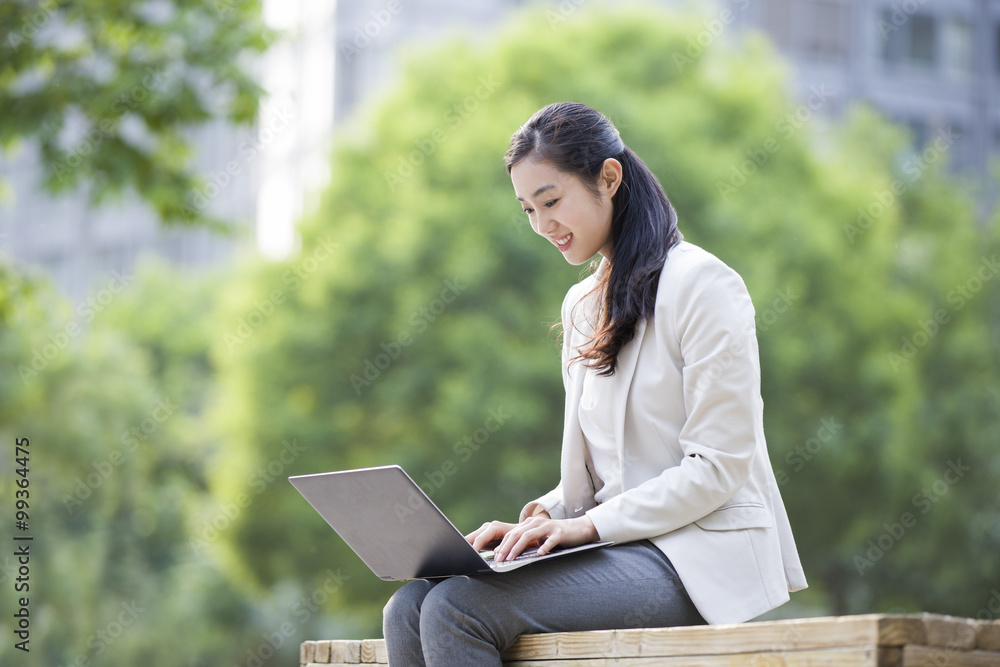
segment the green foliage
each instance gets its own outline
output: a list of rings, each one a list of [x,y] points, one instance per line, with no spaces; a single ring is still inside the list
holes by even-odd
[[[999,331],[996,222],[977,227],[971,200],[942,170],[950,147],[910,156],[902,132],[862,106],[829,123],[821,118],[822,92],[804,103],[789,99],[783,65],[766,43],[754,37],[693,53],[703,21],[648,8],[587,8],[570,13],[526,10],[487,43],[456,42],[409,55],[399,86],[361,112],[337,142],[331,184],[317,211],[302,222],[302,252],[285,263],[243,257],[230,272],[183,277],[155,264],[146,267],[95,317],[55,296],[44,283],[0,263],[0,440],[30,435],[33,532],[32,651],[18,665],[70,664],[80,655],[97,664],[247,664],[252,656],[287,665],[302,638],[378,636],[382,605],[396,587],[377,580],[285,480],[294,474],[400,462],[463,531],[494,518],[512,519],[524,503],[557,481],[563,404],[555,323],[564,292],[581,274],[533,234],[516,201],[501,159],[511,133],[543,104],[579,100],[606,112],[666,186],[687,238],[721,257],[743,275],[757,306],[767,441],[811,586],[779,614],[920,610],[977,616],[998,576],[1000,458],[996,453]],[[100,33],[104,50],[128,46],[135,10],[121,5],[122,20]],[[99,639],[132,601],[142,610],[112,644]],[[219,24],[190,22],[196,6],[179,5],[172,21],[209,35]],[[234,41],[182,40],[184,50],[235,48]],[[15,474],[3,460],[0,496],[12,498]],[[9,638],[14,601],[3,596],[0,629]],[[0,557],[0,584],[10,586],[12,559]],[[234,6],[217,20],[236,21],[243,8]],[[0,647],[0,663],[13,660],[9,641]]]
[[[100,203],[129,189],[143,197],[165,223],[225,227],[225,223],[192,202],[192,195],[204,182],[191,166],[192,150],[187,131],[218,118],[246,124],[255,119],[262,89],[250,72],[247,55],[264,50],[275,35],[262,25],[259,2],[178,0],[162,3],[97,0],[78,2],[30,2],[16,0],[0,3],[0,23],[6,31],[0,49],[0,101],[4,121],[0,127],[0,148],[10,152],[23,140],[33,139],[40,146],[44,189],[57,194],[86,184],[92,203]]]
[[[204,278],[188,281],[151,266],[89,322],[42,281],[0,263],[0,401],[0,437],[7,447],[0,479],[0,494],[13,505],[15,487],[14,439],[28,437],[29,520],[30,554],[28,589],[13,594],[19,565],[10,548],[0,559],[0,581],[5,589],[0,626],[7,639],[0,648],[0,663],[30,665],[95,664],[115,666],[138,664],[206,665],[241,659],[246,648],[261,643],[260,633],[270,628],[211,559],[190,549],[188,537],[195,507],[213,503],[205,493],[206,435],[197,425],[207,386],[196,381],[208,377],[203,317],[188,318],[205,309],[212,295]],[[28,597],[31,623],[29,653],[15,650],[11,622],[20,596]],[[8,524],[2,533],[8,546],[15,526]]]
[[[722,43],[683,59],[704,25],[696,19],[644,8],[522,13],[489,44],[454,43],[410,55],[399,88],[358,114],[357,126],[342,135],[333,162],[333,181],[318,212],[303,223],[302,254],[285,265],[248,264],[218,310],[224,331],[246,333],[217,343],[212,354],[220,368],[220,391],[213,418],[227,442],[210,483],[217,498],[232,498],[293,439],[305,447],[226,533],[217,548],[247,580],[265,588],[290,577],[311,578],[334,566],[352,577],[328,608],[349,609],[367,620],[360,635],[377,633],[379,609],[394,587],[378,582],[281,477],[290,474],[400,462],[465,531],[493,518],[513,518],[522,504],[556,482],[563,398],[555,337],[548,333],[566,289],[579,275],[533,234],[518,210],[501,158],[511,133],[540,106],[569,98],[605,111],[666,186],[688,239],[710,250],[741,272],[757,304],[768,442],[812,587],[796,599],[818,611],[849,612],[900,609],[976,614],[996,578],[997,460],[997,281],[983,282],[961,307],[953,295],[997,249],[996,225],[977,229],[970,199],[946,179],[947,145],[933,159],[913,163],[900,132],[863,107],[826,126],[817,112],[827,101],[822,90],[802,104],[789,99],[783,66],[766,43],[752,36],[738,44]],[[857,565],[868,544],[908,510],[917,520],[870,568]],[[971,468],[927,509],[914,497],[959,461]],[[483,427],[490,409],[508,416],[475,450],[461,442]],[[946,318],[925,340],[915,334],[940,309]]]

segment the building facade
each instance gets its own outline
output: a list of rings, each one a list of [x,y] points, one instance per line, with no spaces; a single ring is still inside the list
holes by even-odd
[[[265,256],[282,257],[296,249],[295,221],[312,207],[329,174],[329,155],[335,131],[397,81],[402,48],[456,34],[472,39],[486,34],[525,1],[483,0],[473,3],[450,0],[267,0],[264,5],[266,23],[291,35],[271,50],[261,64],[260,76],[270,96],[263,102],[259,126],[243,130],[220,123],[197,131],[198,167],[218,184],[211,210],[236,222],[242,233],[230,239],[202,230],[164,229],[138,197],[97,209],[87,207],[84,195],[51,197],[38,189],[38,156],[28,147],[18,156],[0,162],[0,176],[17,194],[13,204],[0,205],[0,251],[43,268],[70,297],[79,299],[105,282],[113,271],[130,271],[140,256],[150,253],[191,268],[228,261],[236,248],[256,245]],[[865,102],[911,129],[914,152],[947,135],[949,168],[977,190],[983,219],[996,207],[998,190],[993,164],[1000,155],[1000,2],[985,0],[715,0],[714,4],[660,0],[663,5],[702,12],[707,22],[724,17],[736,36],[754,31],[764,32],[792,64],[794,94],[803,99],[819,88],[826,95],[818,113],[835,118],[854,102]],[[553,9],[584,8],[591,0],[548,0]],[[227,178],[225,169],[235,160],[239,170]]]

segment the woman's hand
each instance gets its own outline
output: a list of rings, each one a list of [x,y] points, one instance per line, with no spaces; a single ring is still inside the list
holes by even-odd
[[[494,521],[487,523],[466,537],[477,551],[486,545],[499,540],[499,544],[494,548],[494,561],[499,562],[515,558],[533,545],[539,545],[537,552],[541,555],[549,552],[557,545],[569,547],[596,541],[600,538],[589,517],[583,516],[571,519],[550,519],[547,513],[541,512],[517,524]]]
[[[508,531],[518,524],[499,522],[489,522],[464,537],[478,550],[482,550],[487,545],[494,542],[499,542]],[[546,518],[551,518],[546,510],[537,504],[532,507],[532,512],[530,516],[540,516]]]
[[[517,524],[496,521],[483,524],[480,528],[465,536],[466,540],[478,551],[493,545],[498,544],[508,532],[517,526]]]

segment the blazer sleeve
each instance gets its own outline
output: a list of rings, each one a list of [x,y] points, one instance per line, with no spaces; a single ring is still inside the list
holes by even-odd
[[[655,315],[656,344],[665,345],[663,336],[673,336],[681,350],[683,395],[686,418],[678,437],[683,457],[678,465],[667,468],[662,473],[587,511],[602,539],[623,542],[654,537],[682,527],[712,512],[732,497],[748,480],[752,462],[763,434],[759,363],[752,302],[740,275],[715,257],[699,261],[659,285]],[[646,437],[658,437],[654,431]]]
[[[568,290],[561,308],[561,319],[563,330],[563,339],[561,356],[562,374],[564,389],[564,394],[569,388],[569,382],[568,365],[570,357],[570,343],[573,336],[571,330],[573,326],[571,312],[579,300],[581,293],[592,281],[588,280],[576,284]],[[539,506],[547,511],[550,517],[554,519],[560,519],[567,518],[563,501],[562,485],[561,480],[556,488],[537,499],[532,501],[525,505],[520,514],[518,521],[522,521],[533,513]]]

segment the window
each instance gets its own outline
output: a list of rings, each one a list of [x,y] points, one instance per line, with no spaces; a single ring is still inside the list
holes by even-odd
[[[994,65],[996,74],[1000,76],[1000,22],[994,25]]]
[[[907,55],[911,63],[932,67],[936,64],[935,34],[936,22],[931,16],[924,14],[915,14],[909,19],[910,29],[910,42]]]
[[[848,34],[846,22],[847,12],[843,4],[829,0],[814,0],[816,1],[803,3],[800,8],[801,14],[799,42],[804,53],[817,59],[831,61],[836,61],[845,57],[848,49]]]
[[[942,22],[941,46],[942,64],[946,74],[956,78],[969,76],[972,69],[972,33],[970,25],[964,18],[952,17]]]
[[[878,33],[883,41],[882,46],[882,60],[890,65],[906,65],[929,68],[933,68],[938,64],[937,41],[937,21],[933,15],[921,13],[907,15],[896,9],[882,9]]]
[[[764,6],[763,27],[780,49],[788,49],[791,44],[791,0],[767,0]]]
[[[848,16],[850,8],[841,0],[767,0],[763,5],[761,16],[762,27],[781,50],[797,52],[814,60],[837,61],[846,58],[849,46]]]

